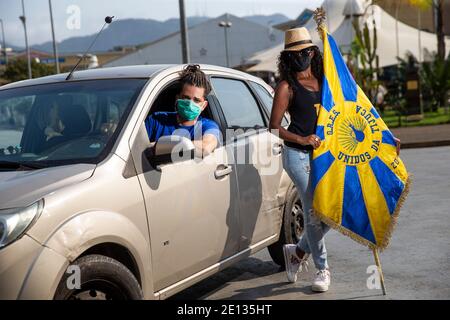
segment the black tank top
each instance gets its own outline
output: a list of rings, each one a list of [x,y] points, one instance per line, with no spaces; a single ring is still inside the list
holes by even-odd
[[[291,121],[287,130],[300,136],[305,137],[316,133],[317,114],[319,106],[321,102],[321,91],[311,91],[302,86],[297,80],[294,88],[292,88],[293,96],[290,104],[288,108],[288,111],[290,115]],[[314,150],[310,144],[306,146],[288,141],[284,141],[285,145],[291,147],[302,150]]]

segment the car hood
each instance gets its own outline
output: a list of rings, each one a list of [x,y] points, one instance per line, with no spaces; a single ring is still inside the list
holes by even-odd
[[[0,209],[23,207],[29,205],[50,193],[68,185],[80,182],[87,179],[92,176],[96,166],[95,164],[74,164],[27,171],[0,171]]]

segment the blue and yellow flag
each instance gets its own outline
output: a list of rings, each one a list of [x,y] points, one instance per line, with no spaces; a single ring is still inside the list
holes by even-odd
[[[384,249],[387,245],[402,203],[407,194],[409,179],[405,166],[396,153],[396,143],[393,135],[362,90],[357,85],[347,67],[336,43],[326,29],[321,28],[324,45],[324,74],[321,103],[316,134],[323,140],[321,146],[313,152],[312,171],[312,185],[314,192],[313,208],[323,222],[367,246],[373,249]]]

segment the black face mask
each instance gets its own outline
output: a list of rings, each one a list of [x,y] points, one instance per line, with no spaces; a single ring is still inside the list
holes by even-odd
[[[310,66],[312,58],[309,54],[305,56],[304,55],[296,54],[291,59],[291,65],[295,72],[301,72],[305,70]]]

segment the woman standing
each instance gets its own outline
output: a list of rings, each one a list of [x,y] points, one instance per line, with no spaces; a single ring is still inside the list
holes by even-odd
[[[281,80],[276,89],[270,123],[270,128],[279,130],[280,137],[284,140],[283,157],[283,164],[284,168],[295,185],[303,205],[304,221],[304,234],[298,243],[285,245],[283,249],[287,276],[290,282],[295,282],[297,278],[297,273],[302,271],[303,267],[307,265],[307,260],[310,254],[318,271],[312,283],[312,291],[323,292],[327,291],[330,284],[330,272],[328,267],[324,236],[330,228],[320,221],[312,212],[312,201],[313,197],[310,180],[310,172],[312,156],[312,150],[320,146],[321,141],[315,134],[318,111],[321,101],[321,84],[323,76],[323,65],[322,56],[317,46],[312,43],[311,36],[306,28],[296,28],[285,31],[285,46],[279,57],[278,69]],[[281,126],[282,117],[287,110],[290,115],[291,121],[287,130]]]

